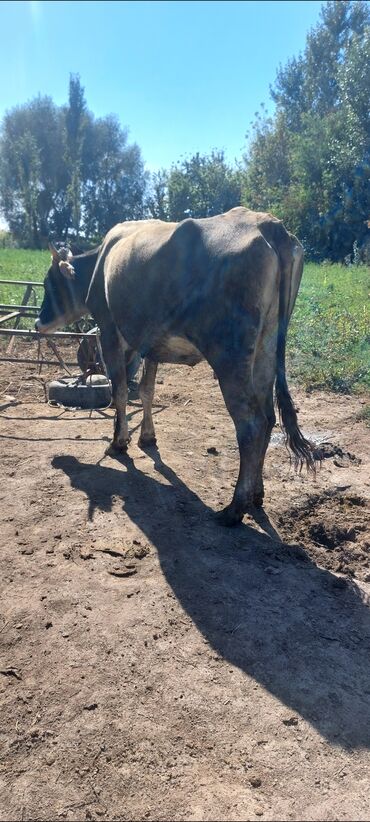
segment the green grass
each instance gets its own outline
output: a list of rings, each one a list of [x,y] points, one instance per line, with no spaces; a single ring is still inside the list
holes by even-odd
[[[290,376],[308,388],[322,388],[347,393],[370,389],[370,270],[367,266],[347,267],[339,265],[319,265],[307,263],[305,267],[301,285],[290,326],[288,341],[288,363]]]
[[[5,248],[0,250],[0,279],[26,280],[43,282],[46,273],[50,263],[50,252],[46,251],[41,251]],[[1,285],[1,303],[9,302],[18,303],[18,299],[22,297],[23,291],[22,287]]]
[[[370,388],[370,270],[367,266],[347,267],[339,265],[320,265],[307,263],[289,330],[288,343],[288,372],[291,379],[310,389],[321,388],[345,393],[363,391]],[[50,253],[46,251],[33,251],[13,249],[0,249],[0,279],[14,279],[43,281],[50,262]],[[20,304],[24,289],[18,286],[0,286],[0,303]],[[43,289],[37,289],[38,302],[42,301]],[[22,327],[27,327],[24,319]],[[33,328],[33,320],[28,325]]]
[[[50,263],[50,252],[46,251],[38,251],[6,248],[0,250],[0,280],[7,279],[38,282],[43,282],[45,276]],[[25,287],[14,285],[2,285],[0,282],[0,303],[9,304],[20,305],[24,294]],[[38,305],[40,305],[43,298],[43,289],[37,288],[31,296],[30,302],[34,303],[34,296],[36,295]],[[34,320],[21,319],[20,328],[34,327]],[[9,322],[3,327],[12,327],[12,321]]]

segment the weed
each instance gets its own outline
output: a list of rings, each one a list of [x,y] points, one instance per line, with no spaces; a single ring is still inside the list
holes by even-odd
[[[366,426],[370,428],[370,404],[366,404],[357,415],[357,419],[361,421],[365,422]]]

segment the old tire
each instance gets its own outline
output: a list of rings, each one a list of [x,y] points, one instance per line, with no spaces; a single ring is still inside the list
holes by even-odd
[[[86,384],[79,383],[77,378],[61,378],[50,382],[48,386],[48,396],[49,402],[71,408],[94,409],[105,408],[109,406],[111,402],[111,388],[108,379],[102,375],[93,375],[86,380]]]

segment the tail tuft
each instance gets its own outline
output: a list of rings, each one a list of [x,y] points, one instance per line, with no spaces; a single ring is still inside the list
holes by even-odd
[[[285,375],[278,374],[276,385],[276,395],[280,418],[285,434],[286,443],[293,455],[296,470],[301,471],[305,464],[308,471],[316,474],[315,450],[313,444],[303,436],[298,424],[297,414],[285,379]]]

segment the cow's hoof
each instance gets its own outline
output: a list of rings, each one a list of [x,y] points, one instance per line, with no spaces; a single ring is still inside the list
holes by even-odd
[[[108,456],[116,457],[122,454],[127,453],[128,447],[130,440],[126,441],[127,442],[117,443],[113,442],[107,447],[105,451],[105,455]]]
[[[244,513],[235,507],[236,506],[232,503],[227,506],[216,514],[216,518],[218,523],[223,526],[227,527],[231,527],[237,525],[241,523],[243,519]]]
[[[156,446],[157,442],[157,441],[155,436],[140,436],[138,442],[138,446],[141,448],[146,448],[152,446]]]
[[[256,492],[253,496],[253,503],[255,506],[259,508],[263,507],[264,496],[264,492]]]

